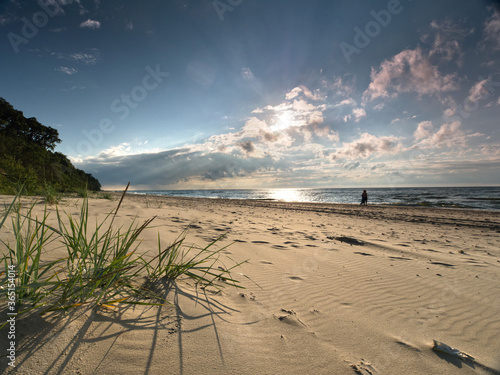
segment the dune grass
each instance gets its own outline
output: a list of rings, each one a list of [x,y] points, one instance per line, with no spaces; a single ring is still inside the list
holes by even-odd
[[[41,216],[35,215],[34,210],[36,202],[24,207],[19,193],[0,216],[0,229],[11,218],[11,230],[14,240],[0,240],[2,251],[0,262],[0,286],[6,290],[9,282],[7,269],[11,265],[15,265],[16,273],[16,314],[22,315],[29,311],[36,310],[43,314],[49,311],[62,311],[84,305],[94,308],[108,308],[123,304],[135,304],[154,305],[167,303],[163,296],[146,287],[161,279],[174,280],[182,276],[190,278],[203,287],[210,286],[220,288],[228,285],[241,288],[238,281],[232,277],[231,271],[242,263],[236,263],[227,269],[222,262],[222,251],[227,247],[215,248],[223,236],[202,248],[185,245],[185,231],[170,245],[163,247],[159,233],[157,255],[148,260],[136,252],[140,243],[139,237],[155,218],[150,218],[140,225],[133,222],[127,227],[114,228],[114,221],[126,193],[126,188],[115,210],[91,227],[89,220],[88,197],[83,198],[79,215],[75,217],[61,210],[56,206],[56,225],[48,225],[49,213],[46,206]],[[62,246],[65,250],[65,257],[49,261],[45,250],[49,244]]]

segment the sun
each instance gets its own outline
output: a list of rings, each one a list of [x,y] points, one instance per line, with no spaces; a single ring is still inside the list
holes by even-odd
[[[270,126],[273,131],[278,131],[290,128],[294,123],[294,115],[292,111],[285,111],[280,114],[276,116],[276,120],[274,124],[274,125]]]

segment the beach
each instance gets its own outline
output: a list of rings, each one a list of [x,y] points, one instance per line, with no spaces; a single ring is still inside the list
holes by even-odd
[[[172,243],[186,230],[186,243],[205,246],[218,239],[214,246],[223,248],[220,268],[242,263],[230,272],[243,288],[200,288],[190,279],[179,280],[164,292],[170,304],[151,306],[130,305],[114,309],[89,310],[81,309],[41,316],[35,313],[16,323],[16,368],[9,367],[6,357],[0,357],[0,372],[30,374],[500,374],[500,212],[422,207],[394,207],[381,205],[293,203],[275,201],[190,198],[126,194],[116,217],[116,226],[127,226],[155,217],[149,228],[141,234],[138,252],[152,258],[158,247],[158,233],[165,244]],[[89,205],[90,224],[116,209],[120,194],[113,193],[113,200],[90,198]],[[83,198],[65,198],[59,204],[59,210],[78,215]],[[451,354],[433,349],[434,339],[458,350]],[[4,353],[9,344],[5,329],[0,334],[0,348]],[[51,243],[48,259],[56,258],[61,247]],[[56,219],[55,206],[49,206],[49,223]],[[0,208],[12,200],[11,196],[0,196]],[[8,225],[0,230],[3,239],[9,240]],[[43,212],[44,204],[37,204],[35,209]]]

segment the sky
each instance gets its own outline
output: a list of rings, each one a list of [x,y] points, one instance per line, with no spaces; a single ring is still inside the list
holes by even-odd
[[[0,95],[27,117],[36,117],[42,124],[56,128],[62,141],[55,150],[68,156],[75,165],[98,178],[105,189],[123,188],[130,180],[132,189],[175,189],[337,187],[470,186],[500,185],[500,8],[497,2],[461,0],[418,1],[318,0],[183,0],[159,1],[41,0],[37,1],[0,0]]]

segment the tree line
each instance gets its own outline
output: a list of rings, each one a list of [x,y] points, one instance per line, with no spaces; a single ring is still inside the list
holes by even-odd
[[[21,111],[17,110],[3,98],[0,98],[0,194],[11,194],[16,193],[24,186],[23,192],[29,194],[38,194],[49,189],[55,190],[59,192],[73,192],[85,189],[99,191],[102,186],[95,177],[73,166],[71,162],[63,153],[53,151],[57,144],[61,142],[58,131],[51,127],[42,125],[34,117],[26,118]]]

